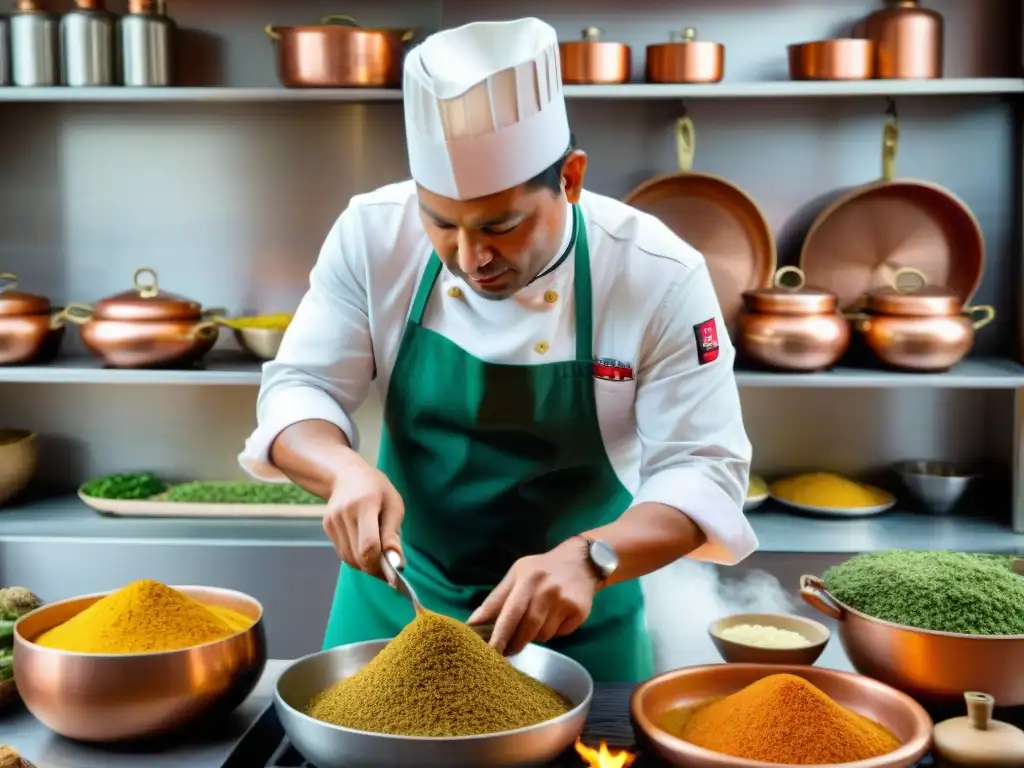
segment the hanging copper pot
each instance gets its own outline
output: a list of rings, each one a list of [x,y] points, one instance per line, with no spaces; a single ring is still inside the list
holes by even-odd
[[[920,7],[918,0],[887,0],[887,7],[874,12],[866,18],[863,24],[865,35],[875,43],[876,57],[876,77],[886,79],[928,79],[943,77],[944,35],[944,21],[940,13]]]
[[[2,273],[0,277],[0,365],[23,365],[49,361],[57,355],[64,332],[65,326],[62,311],[53,309],[48,298],[18,290],[18,276],[12,273]]]
[[[948,289],[929,285],[924,274],[914,268],[903,268],[895,271],[892,286],[871,291],[864,298],[864,314],[857,318],[856,327],[870,350],[884,365],[904,370],[922,372],[936,372],[948,370],[961,361],[973,346],[976,331],[992,322],[996,314],[993,307],[986,305],[964,307],[960,295]]]
[[[218,338],[218,323],[213,319],[224,310],[203,310],[197,302],[159,289],[156,272],[143,267],[134,274],[134,289],[103,299],[94,305],[72,304],[65,309],[65,316],[68,321],[81,326],[82,340],[88,350],[114,368],[173,367],[195,363],[211,350]]]
[[[697,40],[696,30],[691,27],[679,32],[671,32],[671,42],[649,45],[646,50],[646,81],[653,83],[717,83],[723,79],[725,63],[725,47],[719,43]]]
[[[835,364],[848,349],[851,337],[850,322],[837,311],[838,297],[833,293],[806,285],[803,273],[798,267],[786,266],[775,272],[772,287],[743,292],[743,309],[739,315],[737,347],[741,356],[759,365],[779,370],[805,372],[825,370]],[[788,285],[782,280],[791,275],[797,279]]]
[[[604,42],[600,40],[601,30],[595,27],[589,27],[582,32],[582,40],[578,41],[564,42],[559,44],[562,79],[564,84],[618,84],[628,82],[631,77],[631,51],[628,45],[615,42]]]
[[[873,42],[869,40],[849,38],[807,42],[788,46],[789,71],[791,80],[861,80],[874,78],[875,72],[875,47]]]

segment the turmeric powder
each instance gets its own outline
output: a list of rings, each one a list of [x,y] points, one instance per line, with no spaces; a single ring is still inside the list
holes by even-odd
[[[699,708],[683,726],[681,736],[690,743],[718,753],[751,760],[792,765],[821,765],[853,762],[891,753],[901,745],[898,739],[881,726],[839,704],[803,678],[788,674],[775,674],[766,677],[733,694]]]
[[[33,641],[38,645],[78,653],[118,654],[149,653],[183,649],[223,639],[246,629],[254,623],[250,618],[230,609],[218,606],[207,606],[182,593],[156,581],[141,580],[132,583],[98,601],[67,621],[45,632]]]
[[[892,496],[887,492],[879,488],[854,481],[832,473],[811,473],[781,479],[772,483],[770,487],[772,496],[779,500],[807,506],[834,509],[858,509],[882,506],[892,501]]]

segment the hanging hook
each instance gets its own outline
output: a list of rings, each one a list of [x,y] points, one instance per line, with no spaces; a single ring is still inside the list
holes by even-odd
[[[887,97],[887,105],[886,114],[894,120],[898,121],[899,119],[897,105],[895,101],[892,97]]]

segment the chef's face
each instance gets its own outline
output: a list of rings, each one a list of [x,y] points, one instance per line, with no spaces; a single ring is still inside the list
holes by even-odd
[[[462,278],[480,296],[495,300],[507,298],[528,284],[556,255],[562,243],[570,203],[578,203],[586,168],[586,154],[574,149],[561,163],[560,191],[538,183],[528,183],[493,195],[466,201],[457,201],[434,194],[419,186],[418,192],[421,220],[436,252],[449,271]]]

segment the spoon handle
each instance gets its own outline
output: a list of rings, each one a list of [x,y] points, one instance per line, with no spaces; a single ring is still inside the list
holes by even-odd
[[[381,554],[380,563],[381,569],[390,585],[411,602],[417,614],[421,613],[423,609],[411,586],[402,574],[403,566],[401,556],[395,550],[387,550]]]

